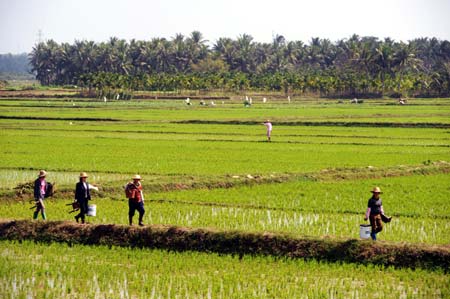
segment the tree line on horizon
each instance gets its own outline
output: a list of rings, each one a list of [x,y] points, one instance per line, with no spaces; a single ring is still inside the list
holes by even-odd
[[[381,40],[376,37],[354,35],[348,38],[332,42],[328,39],[314,38],[307,44],[300,41],[288,41],[281,35],[276,35],[270,43],[255,42],[249,34],[240,35],[236,39],[220,38],[210,47],[199,31],[194,31],[188,37],[178,33],[172,39],[154,38],[149,41],[120,39],[113,37],[106,42],[76,41],[72,44],[49,40],[36,44],[28,57],[32,72],[43,85],[77,85],[98,89],[108,87],[132,90],[157,90],[161,91],[204,90],[246,91],[253,90],[281,91],[287,94],[300,93],[315,93],[324,96],[371,95],[381,96],[394,94],[414,96],[450,96],[450,41],[433,38],[419,38],[406,42],[397,42],[389,38]]]
[[[29,61],[27,53],[15,54],[7,53],[9,54],[0,54],[0,73],[5,74],[30,74],[30,68]]]

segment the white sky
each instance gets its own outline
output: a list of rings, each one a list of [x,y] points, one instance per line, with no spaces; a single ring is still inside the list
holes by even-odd
[[[43,39],[54,39],[57,43],[79,40],[107,41],[112,36],[125,39],[149,40],[155,37],[173,38],[177,32],[188,36],[194,30],[200,31],[206,39],[213,43],[220,37],[235,38],[244,33],[249,34],[258,42],[270,42],[275,34],[282,34],[288,41],[299,40],[308,43],[312,37],[328,38],[332,41],[349,37],[355,33],[361,36],[390,37],[396,40],[406,41],[420,37],[436,37],[442,40],[450,40],[450,0],[278,0],[87,0],[0,0],[0,54],[29,52],[38,39],[38,33],[41,29]]]

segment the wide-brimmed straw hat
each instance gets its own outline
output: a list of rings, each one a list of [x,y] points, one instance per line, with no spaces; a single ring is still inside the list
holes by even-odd
[[[87,178],[88,176],[86,172],[81,172],[79,177],[82,178]]]
[[[39,175],[37,176],[41,177],[45,177],[47,174],[48,173],[44,170],[40,170]]]
[[[131,178],[134,180],[141,180],[141,176],[136,174],[137,175],[135,175]]]
[[[374,187],[372,191],[370,192],[375,193],[380,193],[381,194],[382,193],[380,188],[378,187]]]

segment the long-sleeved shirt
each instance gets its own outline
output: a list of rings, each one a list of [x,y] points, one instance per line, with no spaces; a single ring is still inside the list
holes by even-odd
[[[45,197],[46,192],[47,188],[47,183],[45,179],[46,178],[39,178],[35,180],[34,189],[34,196],[36,200],[40,199],[44,199]]]

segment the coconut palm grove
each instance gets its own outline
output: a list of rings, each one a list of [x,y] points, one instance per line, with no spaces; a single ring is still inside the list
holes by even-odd
[[[128,41],[112,37],[106,42],[76,41],[72,44],[55,42],[50,40],[37,44],[29,55],[31,69],[42,85],[77,85],[85,87],[102,87],[111,85],[124,89],[158,91],[189,90],[218,90],[241,91],[256,90],[294,92],[301,94],[318,94],[322,96],[361,96],[380,97],[385,95],[438,96],[449,96],[450,84],[450,41],[433,38],[419,38],[406,42],[397,42],[389,38],[381,40],[375,37],[355,35],[333,42],[327,39],[314,38],[307,44],[300,41],[288,41],[281,35],[276,35],[271,43],[261,43],[254,40],[251,35],[243,34],[235,39],[220,38],[210,46],[200,31],[194,31],[188,37],[178,33],[172,39],[156,38],[149,41],[137,40]]]

